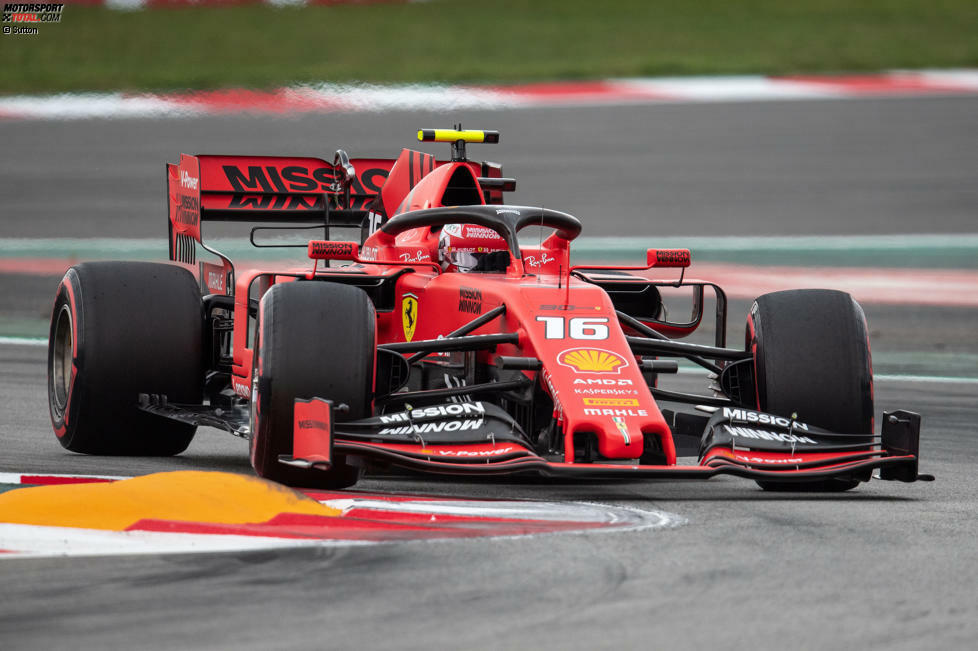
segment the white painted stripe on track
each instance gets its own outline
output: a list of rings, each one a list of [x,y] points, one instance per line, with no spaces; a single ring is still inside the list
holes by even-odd
[[[947,384],[978,384],[978,378],[970,377],[941,376],[931,375],[906,374],[874,374],[873,381],[880,382],[899,382]],[[697,375],[706,376],[711,372],[698,366],[690,366],[680,365],[680,374],[685,375]]]
[[[34,119],[53,119],[161,117],[185,117],[203,114],[250,113],[280,114],[412,110],[502,109],[569,106],[784,100],[823,100],[844,98],[967,95],[978,93],[978,69],[895,71],[864,75],[818,76],[791,78],[756,76],[609,79],[585,82],[561,81],[505,86],[470,86],[425,84],[399,85],[339,84],[306,84],[264,91],[252,91],[237,89],[167,94],[88,93],[35,96],[0,97],[0,116]]]
[[[490,88],[426,84],[395,85],[361,84],[341,84],[321,83],[317,84],[306,84],[287,89],[297,100],[305,99],[312,103],[333,104],[343,109],[366,112],[380,112],[392,110],[425,110],[433,108],[442,110],[517,108],[526,102]]]
[[[5,115],[38,119],[54,119],[63,120],[106,117],[116,118],[188,117],[202,113],[201,109],[193,106],[180,105],[162,97],[146,95],[129,95],[121,93],[66,93],[47,96],[12,96],[0,98],[0,116]]]
[[[364,544],[358,541],[340,542],[259,536],[217,535],[138,531],[110,531],[0,523],[0,549],[10,553],[0,553],[0,560],[70,556],[74,557],[111,556],[142,554],[174,554],[248,551],[319,546]]]
[[[346,513],[352,509],[368,509],[401,513],[443,515],[480,518],[492,518],[613,524],[618,531],[677,526],[686,522],[681,516],[657,510],[636,509],[620,506],[610,507],[602,504],[582,502],[541,502],[522,500],[468,500],[456,498],[440,498],[436,501],[422,499],[407,501],[393,501],[358,497],[321,500],[321,503]]]
[[[62,255],[64,251],[85,250],[96,250],[123,253],[150,248],[167,252],[167,242],[165,238],[18,238],[0,238],[0,255],[24,254],[37,255]]]
[[[624,79],[616,82],[623,87],[633,91],[639,90],[649,93],[660,93],[690,100],[701,101],[715,101],[748,100],[756,101],[790,99],[816,99],[840,97],[839,93],[830,88],[818,87],[805,83],[754,76],[717,76],[715,77]]]
[[[777,251],[781,252],[870,250],[883,252],[907,249],[973,249],[978,251],[978,233],[909,233],[905,234],[747,236],[690,236],[642,237],[594,236],[581,238],[572,244],[572,250],[582,246],[611,251],[639,251],[647,246],[674,247],[715,251],[738,252]],[[0,253],[4,242],[0,239]]]
[[[121,531],[0,523],[0,559],[70,556],[110,556],[144,554],[233,552],[287,548],[404,543],[408,539],[362,540],[330,538],[329,526],[324,526],[319,538],[296,537],[288,527],[283,528],[284,537],[271,534],[251,535],[144,531],[140,530]],[[371,509],[388,512],[416,514],[446,515],[486,519],[504,525],[509,519],[517,523],[524,520],[553,521],[562,524],[581,524],[581,528],[560,528],[529,533],[486,534],[477,537],[514,538],[593,533],[628,532],[675,528],[688,522],[683,516],[659,510],[578,502],[489,501],[458,500],[392,501],[355,497],[347,499],[324,500],[323,504],[344,509]],[[450,540],[456,538],[447,530],[444,536],[423,536],[416,539],[423,541]],[[344,527],[343,517],[336,517],[337,526]]]
[[[31,346],[46,347],[49,341],[45,338],[21,337],[0,336],[0,345]]]
[[[978,378],[972,377],[941,376],[935,375],[902,374],[874,374],[874,381],[893,382],[911,382],[951,384],[955,383],[966,384],[978,384]],[[682,375],[700,375],[705,376],[711,372],[701,367],[691,365],[687,366],[685,362],[680,362],[680,369],[679,373]]]
[[[943,376],[921,375],[897,375],[883,374],[881,375],[874,375],[874,381],[893,382],[909,382],[927,384],[927,383],[944,384],[978,384],[978,378]]]
[[[571,249],[578,252],[604,251],[611,252],[644,252],[645,248],[656,246],[662,248],[678,247],[703,250],[729,252],[776,251],[780,252],[865,250],[885,252],[912,249],[958,250],[962,249],[978,251],[978,233],[908,233],[900,234],[745,236],[691,236],[673,235],[661,237],[647,236],[586,236],[576,239]],[[59,256],[89,252],[93,254],[102,252],[116,254],[166,253],[167,241],[162,238],[10,238],[0,238],[0,256]],[[219,250],[257,251],[247,241],[240,238],[214,238],[206,241]],[[528,237],[526,244],[537,243]]]
[[[158,554],[219,553],[319,547],[341,547],[389,544],[447,542],[473,539],[468,537],[456,538],[452,536],[398,540],[311,539],[265,535],[245,536],[230,534],[200,534],[136,531],[112,531],[0,523],[0,561],[18,559],[65,557],[119,556]],[[606,522],[609,526],[519,534],[489,535],[477,538],[511,539],[558,535],[576,535],[630,532],[676,528],[689,522],[683,516],[655,509],[648,510],[618,506],[610,509],[623,513],[629,524],[620,524],[613,519]],[[605,505],[566,502],[567,509],[575,505],[597,508]]]

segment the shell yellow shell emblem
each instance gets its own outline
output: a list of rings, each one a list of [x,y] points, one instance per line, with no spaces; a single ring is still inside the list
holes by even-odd
[[[405,293],[402,298],[402,321],[404,336],[406,341],[412,341],[416,329],[418,314],[418,300],[416,295]]]
[[[564,351],[557,356],[558,363],[571,368],[577,373],[617,373],[623,368],[628,366],[627,360],[614,352],[593,348],[577,348]]]

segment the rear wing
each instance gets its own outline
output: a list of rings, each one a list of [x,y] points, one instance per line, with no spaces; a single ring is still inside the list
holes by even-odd
[[[338,150],[332,165],[321,159],[308,157],[191,155],[182,154],[179,163],[166,165],[169,230],[169,256],[171,260],[192,265],[196,263],[196,244],[220,256],[203,244],[201,224],[206,221],[294,224],[320,224],[325,228],[324,239],[329,239],[329,227],[358,227],[373,230],[386,220],[403,197],[424,175],[445,162],[420,152],[404,150],[398,159],[365,158],[349,159],[345,152]],[[486,203],[502,203],[504,192],[514,188],[503,183],[501,166],[496,163],[466,161],[483,185]],[[395,164],[403,158],[403,168],[393,183],[385,186]]]
[[[374,202],[395,161],[391,159],[349,159],[344,152],[338,150],[334,164],[312,157],[182,155],[179,164],[167,164],[167,191],[169,226],[169,258],[189,265],[196,262],[196,243],[203,244],[201,226],[203,221],[227,221],[260,223],[321,224],[327,229],[331,226],[359,227],[365,220],[369,206]]]

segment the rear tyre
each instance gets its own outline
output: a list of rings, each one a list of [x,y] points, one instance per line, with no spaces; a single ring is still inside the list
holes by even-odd
[[[757,406],[759,410],[800,421],[840,433],[867,434],[867,442],[873,431],[873,392],[871,358],[864,313],[858,303],[848,294],[840,291],[811,289],[774,292],[757,298],[748,316],[746,337],[747,349],[754,353]],[[867,477],[801,482],[757,481],[764,490],[787,491],[843,491],[854,487]]]
[[[349,406],[345,414],[334,410],[334,422],[363,418],[371,415],[375,348],[375,315],[373,306],[365,292],[355,287],[324,282],[299,282],[276,284],[262,297],[253,369],[251,463],[259,476],[292,486],[315,488],[346,488],[359,480],[360,468],[346,463],[342,456],[334,455],[332,468],[327,471],[291,467],[278,462],[279,455],[292,455],[294,399],[318,397],[333,400],[334,407],[343,404]]]
[[[90,454],[150,456],[170,456],[184,451],[194,437],[196,427],[138,410],[138,393],[165,394],[170,402],[200,404],[203,390],[202,349],[202,310],[200,293],[194,276],[183,268],[167,264],[136,262],[90,262],[69,268],[58,289],[50,327],[48,363],[48,397],[52,424],[61,445],[71,451]]]

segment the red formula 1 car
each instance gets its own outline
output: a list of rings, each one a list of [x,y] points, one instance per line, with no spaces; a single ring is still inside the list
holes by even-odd
[[[259,475],[295,486],[348,487],[372,464],[451,474],[536,473],[556,477],[705,479],[722,473],[751,478],[767,489],[845,490],[875,476],[909,482],[930,477],[918,474],[919,415],[904,411],[884,412],[880,433],[875,435],[871,362],[864,315],[850,295],[831,290],[800,290],[761,295],[750,309],[744,348],[725,347],[726,298],[717,285],[682,277],[691,257],[687,250],[649,250],[644,267],[572,266],[568,247],[581,231],[579,219],[560,211],[504,204],[502,194],[516,187],[497,164],[468,160],[465,143],[498,141],[498,132],[450,130],[421,130],[419,140],[451,143],[451,161],[406,149],[395,159],[352,159],[338,150],[332,164],[316,158],[186,155],[167,169],[171,264],[116,262],[84,263],[69,269],[58,291],[50,330],[49,399],[54,430],[65,449],[92,454],[173,455],[187,448],[199,424],[218,427],[249,440],[252,465]],[[305,245],[311,263],[303,268],[241,269],[202,241],[201,225],[209,220],[276,224],[251,229],[252,244],[265,229],[300,223],[323,234]],[[714,381],[708,396],[660,388],[660,381],[678,371],[677,357],[709,370]],[[708,346],[679,341],[701,325],[707,289],[716,297],[715,342]],[[691,317],[673,321],[663,297],[677,289],[689,292]],[[698,463],[678,465],[677,440],[698,441]],[[528,246],[517,237],[527,226],[550,234]],[[340,228],[360,228],[360,243],[330,238]],[[197,261],[204,251],[219,262]]]

